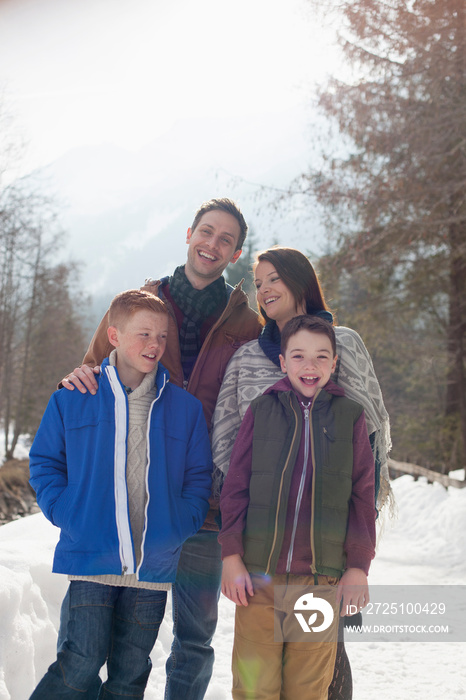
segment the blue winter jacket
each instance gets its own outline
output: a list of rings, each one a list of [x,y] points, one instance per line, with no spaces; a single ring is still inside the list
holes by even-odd
[[[127,396],[116,369],[103,361],[97,395],[60,389],[52,395],[30,451],[30,483],[36,492],[38,504],[48,519],[62,531],[55,551],[53,571],[72,575],[127,574],[136,573],[139,580],[157,582],[174,582],[182,542],[200,529],[207,512],[212,470],[210,443],[201,403],[189,393],[169,382],[168,372],[159,364],[156,377],[157,395],[150,408],[148,425],[146,485],[147,493],[141,562],[137,568],[129,518],[126,473],[128,410]]]

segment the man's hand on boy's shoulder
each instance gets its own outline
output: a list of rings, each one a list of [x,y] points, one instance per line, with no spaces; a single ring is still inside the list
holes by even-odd
[[[68,390],[72,390],[76,387],[80,392],[84,394],[88,391],[92,394],[96,393],[98,386],[95,375],[98,375],[100,371],[100,366],[96,366],[92,368],[87,365],[82,365],[82,366],[74,369],[73,372],[68,375],[62,380],[61,385]]]
[[[224,557],[223,561],[222,580],[222,593],[233,602],[238,605],[248,606],[248,602],[247,595],[254,596],[254,591],[250,576],[239,554],[235,554]]]
[[[367,576],[363,570],[358,568],[348,568],[343,575],[339,582],[336,597],[337,604],[341,603],[341,609],[340,616],[344,617],[345,615],[357,613],[369,603],[369,593]]]

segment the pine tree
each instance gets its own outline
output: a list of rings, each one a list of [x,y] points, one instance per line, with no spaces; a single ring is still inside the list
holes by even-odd
[[[381,305],[388,313],[404,315],[414,306],[418,314],[410,313],[412,334],[417,338],[442,335],[446,353],[446,376],[442,378],[443,430],[450,437],[447,463],[463,466],[466,462],[466,373],[465,369],[466,337],[466,8],[463,0],[343,0],[335,4],[343,23],[341,42],[344,54],[358,76],[350,83],[334,79],[319,93],[319,103],[325,114],[336,124],[344,140],[344,156],[338,157],[327,151],[323,169],[306,173],[301,179],[303,190],[315,197],[325,207],[328,229],[337,246],[338,275],[346,269],[370,282],[369,292],[383,278],[386,294],[394,294]],[[455,445],[461,446],[455,458]]]

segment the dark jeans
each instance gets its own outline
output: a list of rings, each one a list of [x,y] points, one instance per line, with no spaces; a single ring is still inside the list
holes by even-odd
[[[69,586],[61,605],[60,616],[60,624],[58,632],[57,647],[57,655],[62,649],[67,637],[67,631],[70,615],[70,589]],[[81,700],[97,700],[102,682],[100,676],[97,676],[91,684],[86,692],[81,694]]]
[[[107,660],[108,680],[100,687],[98,698],[103,700],[123,697],[142,698],[151,670],[150,653],[156,640],[164,614],[167,592],[137,588],[110,586],[84,581],[72,581],[69,588],[69,619],[64,640],[58,653],[56,661],[52,664],[32,695],[30,700],[72,699],[76,698],[83,699],[90,688],[98,688],[97,682],[99,670]]]
[[[220,553],[220,546],[217,541],[217,533],[202,530],[186,541],[183,547],[178,567],[176,581],[172,588],[173,602],[174,638],[170,655],[166,663],[167,680],[165,692],[165,700],[203,700],[211,677],[214,659],[214,651],[211,645],[217,622],[217,610],[221,584],[222,563]]]

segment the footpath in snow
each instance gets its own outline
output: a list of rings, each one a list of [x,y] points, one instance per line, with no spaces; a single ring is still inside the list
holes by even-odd
[[[59,532],[40,513],[0,527],[0,700],[26,700],[54,658],[60,605],[67,587],[66,576],[51,574],[52,556]],[[446,489],[437,484],[429,485],[423,478],[416,482],[409,475],[392,482],[398,514],[394,520],[385,520],[376,558],[371,569],[369,584],[466,585],[466,490]],[[353,642],[347,645],[352,666],[354,685],[354,700],[423,700],[445,698],[466,700],[466,674],[464,670],[466,642],[409,643],[397,641],[385,643]],[[230,659],[235,605],[223,597],[220,602],[219,626],[214,641],[216,661],[206,700],[226,700],[230,698]],[[147,700],[158,700],[163,697],[165,663],[171,644],[171,611],[169,606],[152,656],[153,670],[145,696]]]

